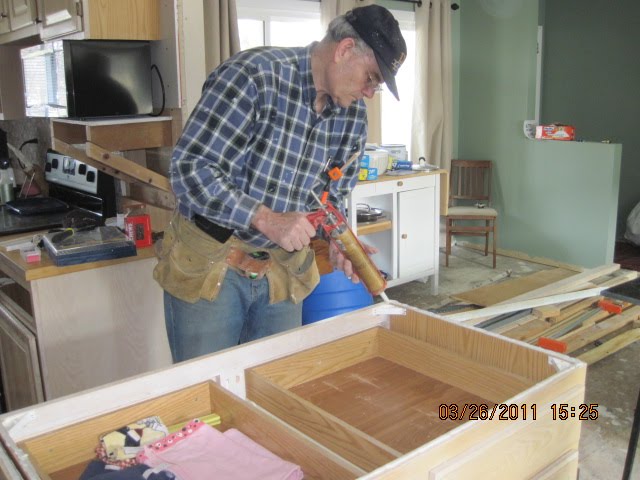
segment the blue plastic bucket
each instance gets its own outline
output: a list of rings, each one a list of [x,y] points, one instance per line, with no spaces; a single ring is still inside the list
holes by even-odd
[[[347,312],[368,306],[373,304],[373,299],[362,283],[355,284],[345,276],[342,271],[337,270],[331,273],[321,276],[319,284],[303,302],[302,315],[302,324],[304,325]]]

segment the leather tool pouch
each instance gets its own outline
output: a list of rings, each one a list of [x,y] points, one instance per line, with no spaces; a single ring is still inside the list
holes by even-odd
[[[310,294],[320,281],[320,277],[316,263],[314,251],[308,246],[299,251],[289,252],[279,248],[270,251],[273,262],[267,277],[269,281],[270,293],[270,303],[288,300],[296,304],[300,302]]]
[[[269,283],[270,304],[288,300],[294,303],[299,303],[316,287],[320,279],[313,250],[307,246],[302,251],[288,252],[280,248],[269,249],[269,261],[253,258],[249,253],[256,249],[233,237],[224,243],[218,242],[182,215],[176,213],[166,230],[162,241],[156,243],[156,251],[159,261],[153,272],[154,279],[169,293],[175,297],[190,303],[194,303],[201,299],[211,301],[216,298],[229,267],[237,269],[247,276],[247,272],[255,273],[261,277],[266,275]]]
[[[217,241],[180,214],[176,213],[166,230],[162,241],[156,244],[156,251],[159,261],[153,272],[154,279],[169,293],[175,297],[193,304],[202,298],[211,301],[217,296],[225,274],[228,268],[225,259],[230,248],[231,242],[222,243]]]
[[[272,262],[268,252],[260,252],[265,254],[266,258],[262,260],[251,256],[252,255],[232,245],[230,248],[225,260],[227,264],[237,269],[247,277],[253,279],[259,279],[264,277],[269,270]]]

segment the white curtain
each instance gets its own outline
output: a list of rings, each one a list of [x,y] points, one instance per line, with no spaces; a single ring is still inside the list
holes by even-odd
[[[337,16],[345,13],[354,8],[373,4],[375,0],[321,0],[320,7],[322,27],[326,30],[331,20]],[[364,99],[367,108],[368,126],[368,130],[367,143],[381,143],[381,103],[380,94],[376,93],[372,99]]]
[[[204,0],[204,7],[205,63],[207,72],[211,72],[222,62],[240,50],[240,46],[236,4],[235,0]]]
[[[428,162],[449,170],[452,153],[452,80],[451,13],[451,0],[431,0],[431,2],[424,1],[421,7],[416,7],[416,60],[414,102],[412,118],[412,151],[415,157],[424,156]]]

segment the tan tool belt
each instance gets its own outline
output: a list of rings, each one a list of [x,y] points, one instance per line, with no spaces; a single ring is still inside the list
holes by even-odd
[[[233,268],[245,276],[258,279],[266,275],[269,283],[270,291],[270,304],[286,300],[299,303],[312,291],[319,282],[319,275],[313,250],[308,247],[291,253],[280,248],[264,249],[269,255],[269,261],[254,258],[251,254],[258,249],[233,237],[223,244],[215,240],[177,212],[165,231],[163,240],[156,244],[156,251],[159,261],[153,272],[154,278],[169,294],[193,304],[201,298],[210,301],[214,300],[217,296],[228,268]]]

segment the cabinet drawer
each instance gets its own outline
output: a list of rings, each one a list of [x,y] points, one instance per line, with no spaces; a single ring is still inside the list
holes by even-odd
[[[545,355],[526,351],[526,346],[520,353],[503,351],[506,344],[482,334],[466,333],[454,326],[432,325],[422,317],[410,331],[440,330],[433,339],[442,345],[437,345],[379,327],[250,369],[246,371],[247,397],[286,422],[365,470],[371,471],[418,448],[432,463],[422,463],[422,474],[439,472],[446,462],[483,445],[485,441],[505,439],[520,454],[526,451],[529,438],[524,433],[532,421],[512,422],[507,432],[499,418],[474,421],[473,406],[484,406],[489,413],[495,405],[512,403],[521,408],[530,398],[541,399],[544,395],[534,394],[536,383],[555,374]],[[557,457],[557,452],[576,447],[580,426],[578,421],[563,427],[552,450],[545,450],[528,473],[533,474]],[[487,453],[484,458],[470,459],[464,465],[473,467],[476,461],[500,464],[500,449]],[[536,429],[560,431],[550,417],[541,415],[536,424]],[[527,372],[497,358],[528,358]],[[579,401],[584,388],[577,385],[578,394],[564,398]],[[550,389],[549,394],[556,398],[557,390]],[[454,406],[461,415],[453,418]],[[465,404],[471,409],[462,414]],[[495,357],[491,352],[502,351]]]
[[[369,183],[358,183],[353,191],[353,197],[358,198],[367,197],[375,195],[381,195],[421,188],[434,187],[438,175],[420,175],[418,176],[398,177],[376,181]]]
[[[410,190],[421,188],[434,187],[437,175],[426,175],[424,176],[414,177],[399,179],[394,182],[394,186],[397,191],[401,191]]]
[[[72,479],[78,478],[95,455],[95,450],[101,435],[143,418],[158,415],[165,425],[174,425],[212,413],[219,414],[222,423],[214,428],[222,431],[232,428],[237,429],[281,458],[301,466],[306,478],[348,479],[358,477],[363,472],[342,459],[332,458],[331,454],[288,426],[272,418],[249,403],[230,393],[213,382],[205,382],[79,423],[71,425],[59,430],[23,441],[19,445],[29,456],[37,469],[47,475],[41,478]]]

